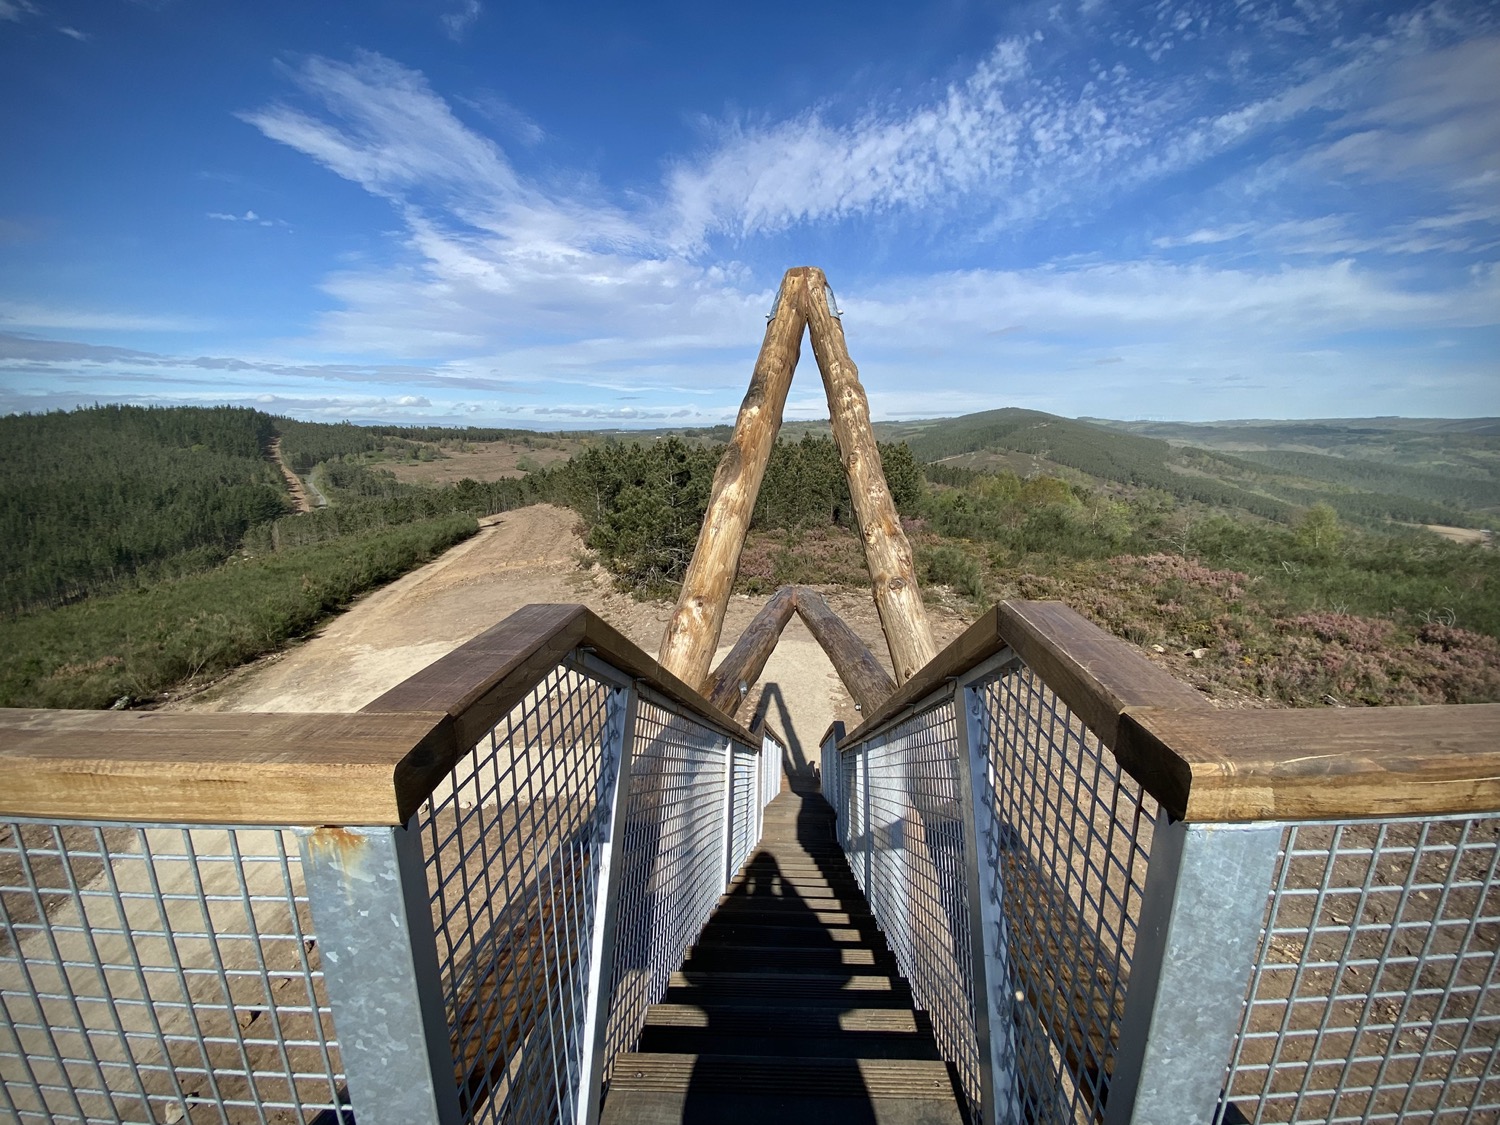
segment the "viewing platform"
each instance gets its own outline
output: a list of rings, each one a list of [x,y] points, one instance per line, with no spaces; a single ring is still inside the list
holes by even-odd
[[[528,605],[350,714],[0,711],[0,1109],[17,1122],[498,1123],[1128,1125],[1500,1121],[1500,705],[1224,711],[1060,602],[1000,602],[938,652],[852,361],[821,270],[788,270],[657,659],[580,605]],[[712,669],[742,545],[806,328],[822,374],[891,662],[885,666],[813,590],[783,587]],[[811,764],[783,722],[734,717],[794,613],[825,652],[863,721],[829,726]]]
[[[1486,1121],[1500,1111],[1500,710],[1494,705],[1314,711],[1218,711],[1129,648],[1056,603],[1001,603],[895,692],[854,731],[824,737],[816,793],[803,773],[783,792],[787,752],[773,730],[744,728],[581,607],[531,606],[351,715],[0,712],[1,1108],[15,1121],[600,1121],[735,1120],[735,1115],[882,1121]]]

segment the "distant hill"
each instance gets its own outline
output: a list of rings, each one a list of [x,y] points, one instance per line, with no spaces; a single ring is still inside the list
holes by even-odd
[[[1500,482],[1500,418],[1442,419],[1366,418],[1277,421],[1248,420],[1201,423],[1122,421],[1087,419],[1090,423],[1116,431],[1161,439],[1177,445],[1187,445],[1239,454],[1278,451],[1310,453],[1403,466],[1465,478]]]
[[[878,424],[877,429],[884,441],[906,441],[919,459],[978,469],[1080,473],[1101,482],[1161,490],[1179,498],[1286,523],[1314,503],[1328,502],[1348,521],[1369,525],[1387,521],[1475,526],[1492,524],[1500,510],[1500,419],[1436,420],[1379,419],[1187,424],[1068,419],[1038,411],[1008,408],[943,419]]]

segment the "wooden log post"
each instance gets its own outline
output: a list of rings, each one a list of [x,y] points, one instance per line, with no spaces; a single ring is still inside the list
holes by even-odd
[[[846,345],[841,324],[832,311],[826,278],[820,269],[808,268],[802,293],[810,338],[826,391],[834,434],[845,469],[873,586],[873,594],[891,656],[897,685],[905,682],[937,653],[916,579],[911,547],[903,532],[887,484],[870,422],[868,402]]]
[[[795,607],[798,587],[784,586],[776,592],[741,634],[734,646],[710,677],[702,692],[710,702],[732,717],[744,699],[739,687],[743,683],[747,688],[757,681]]]
[[[709,671],[722,629],[724,615],[746,534],[765,469],[780,428],[785,401],[799,355],[802,332],[806,324],[804,295],[808,268],[788,269],[728,446],[716,470],[710,501],[673,617],[665,630],[658,658],[661,665],[687,683],[706,690]]]
[[[864,716],[871,716],[895,691],[897,686],[870,650],[844,620],[837,615],[817,592],[807,587],[796,587],[795,605],[797,613],[824,651]]]

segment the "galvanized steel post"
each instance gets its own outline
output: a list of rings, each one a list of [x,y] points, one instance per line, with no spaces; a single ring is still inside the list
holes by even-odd
[[[726,739],[723,745],[723,751],[725,759],[724,782],[724,804],[722,814],[722,855],[720,867],[723,883],[726,887],[733,878],[735,869],[733,865],[735,829],[734,820],[735,809],[734,800],[734,743]]]
[[[874,836],[871,822],[869,765],[870,743],[866,742],[859,750],[859,766],[861,773],[861,829],[864,837],[863,888],[873,911],[876,907],[876,897],[872,879],[873,873],[873,858]]]
[[[409,1125],[413,1122],[457,1123],[461,1120],[448,1022],[442,991],[421,842],[413,822],[404,828],[376,827],[297,829],[303,866],[331,1006],[353,1107],[362,1125]]]
[[[1274,823],[1192,825],[1173,821],[1162,811],[1156,823],[1104,1125],[1171,1125],[1212,1121],[1218,1103],[1260,937],[1284,826]]]
[[[956,684],[952,705],[958,710],[955,719],[969,912],[975,1028],[981,1072],[980,1115],[981,1125],[1019,1125],[1023,1114],[1016,1092],[1016,1058],[1008,930],[1004,915],[1002,874],[989,863],[991,852],[998,853],[1002,837],[991,774],[987,713],[978,685],[993,677],[998,666],[1015,661],[1007,649]]]
[[[638,692],[629,684],[616,688],[608,702],[607,720],[601,736],[601,774],[597,795],[599,816],[595,823],[595,852],[599,865],[595,887],[587,987],[574,1120],[580,1125],[597,1123],[601,1109],[604,1072],[607,1062],[607,1033],[612,995],[617,921],[622,866],[616,857],[630,783]]]

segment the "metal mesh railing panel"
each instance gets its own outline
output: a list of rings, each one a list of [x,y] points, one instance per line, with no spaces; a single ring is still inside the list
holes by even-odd
[[[648,1007],[661,999],[688,946],[695,941],[715,907],[725,885],[726,737],[690,717],[674,713],[654,700],[642,699],[637,708],[631,779],[620,837],[621,888],[618,908],[611,1008],[605,1050],[610,1060],[637,1041]]]
[[[1271,893],[1265,931],[1228,1080],[1229,1100],[1254,1122],[1489,1122],[1500,1120],[1500,947],[1500,816],[1298,825],[1288,829]]]
[[[837,809],[836,829],[840,843],[848,855],[851,869],[862,892],[868,894],[864,864],[856,859],[867,850],[867,828],[864,815],[865,804],[862,761],[862,750],[841,755],[838,763],[840,772],[839,805]]]
[[[309,1119],[326,1110],[325,1120],[352,1120],[340,1105],[344,1080],[294,837],[278,829],[5,822],[0,834],[0,1109],[17,1122],[129,1121],[260,1122]]]
[[[571,1117],[578,1083],[600,844],[597,829],[613,780],[605,741],[623,704],[623,692],[591,674],[564,664],[541,681],[459,763],[418,815],[462,1111],[469,1121],[547,1121]]]
[[[981,879],[1000,878],[999,893],[1008,933],[1009,992],[1015,1001],[1010,1029],[1015,1092],[1029,1121],[1090,1123],[1101,1110],[1118,1039],[1157,806],[1034,671],[1021,666],[977,687],[989,773],[986,783],[1001,831],[982,843]]]
[[[867,757],[870,842],[868,900],[919,1006],[929,1011],[940,1051],[957,1066],[960,1081],[971,1103],[977,1106],[980,1078],[973,1012],[972,960],[967,877],[955,716],[952,701],[948,700],[910,718],[860,749]]]
[[[733,794],[731,855],[728,866],[731,871],[738,871],[748,859],[758,840],[757,794],[757,755],[747,748],[735,746],[733,753]]]

